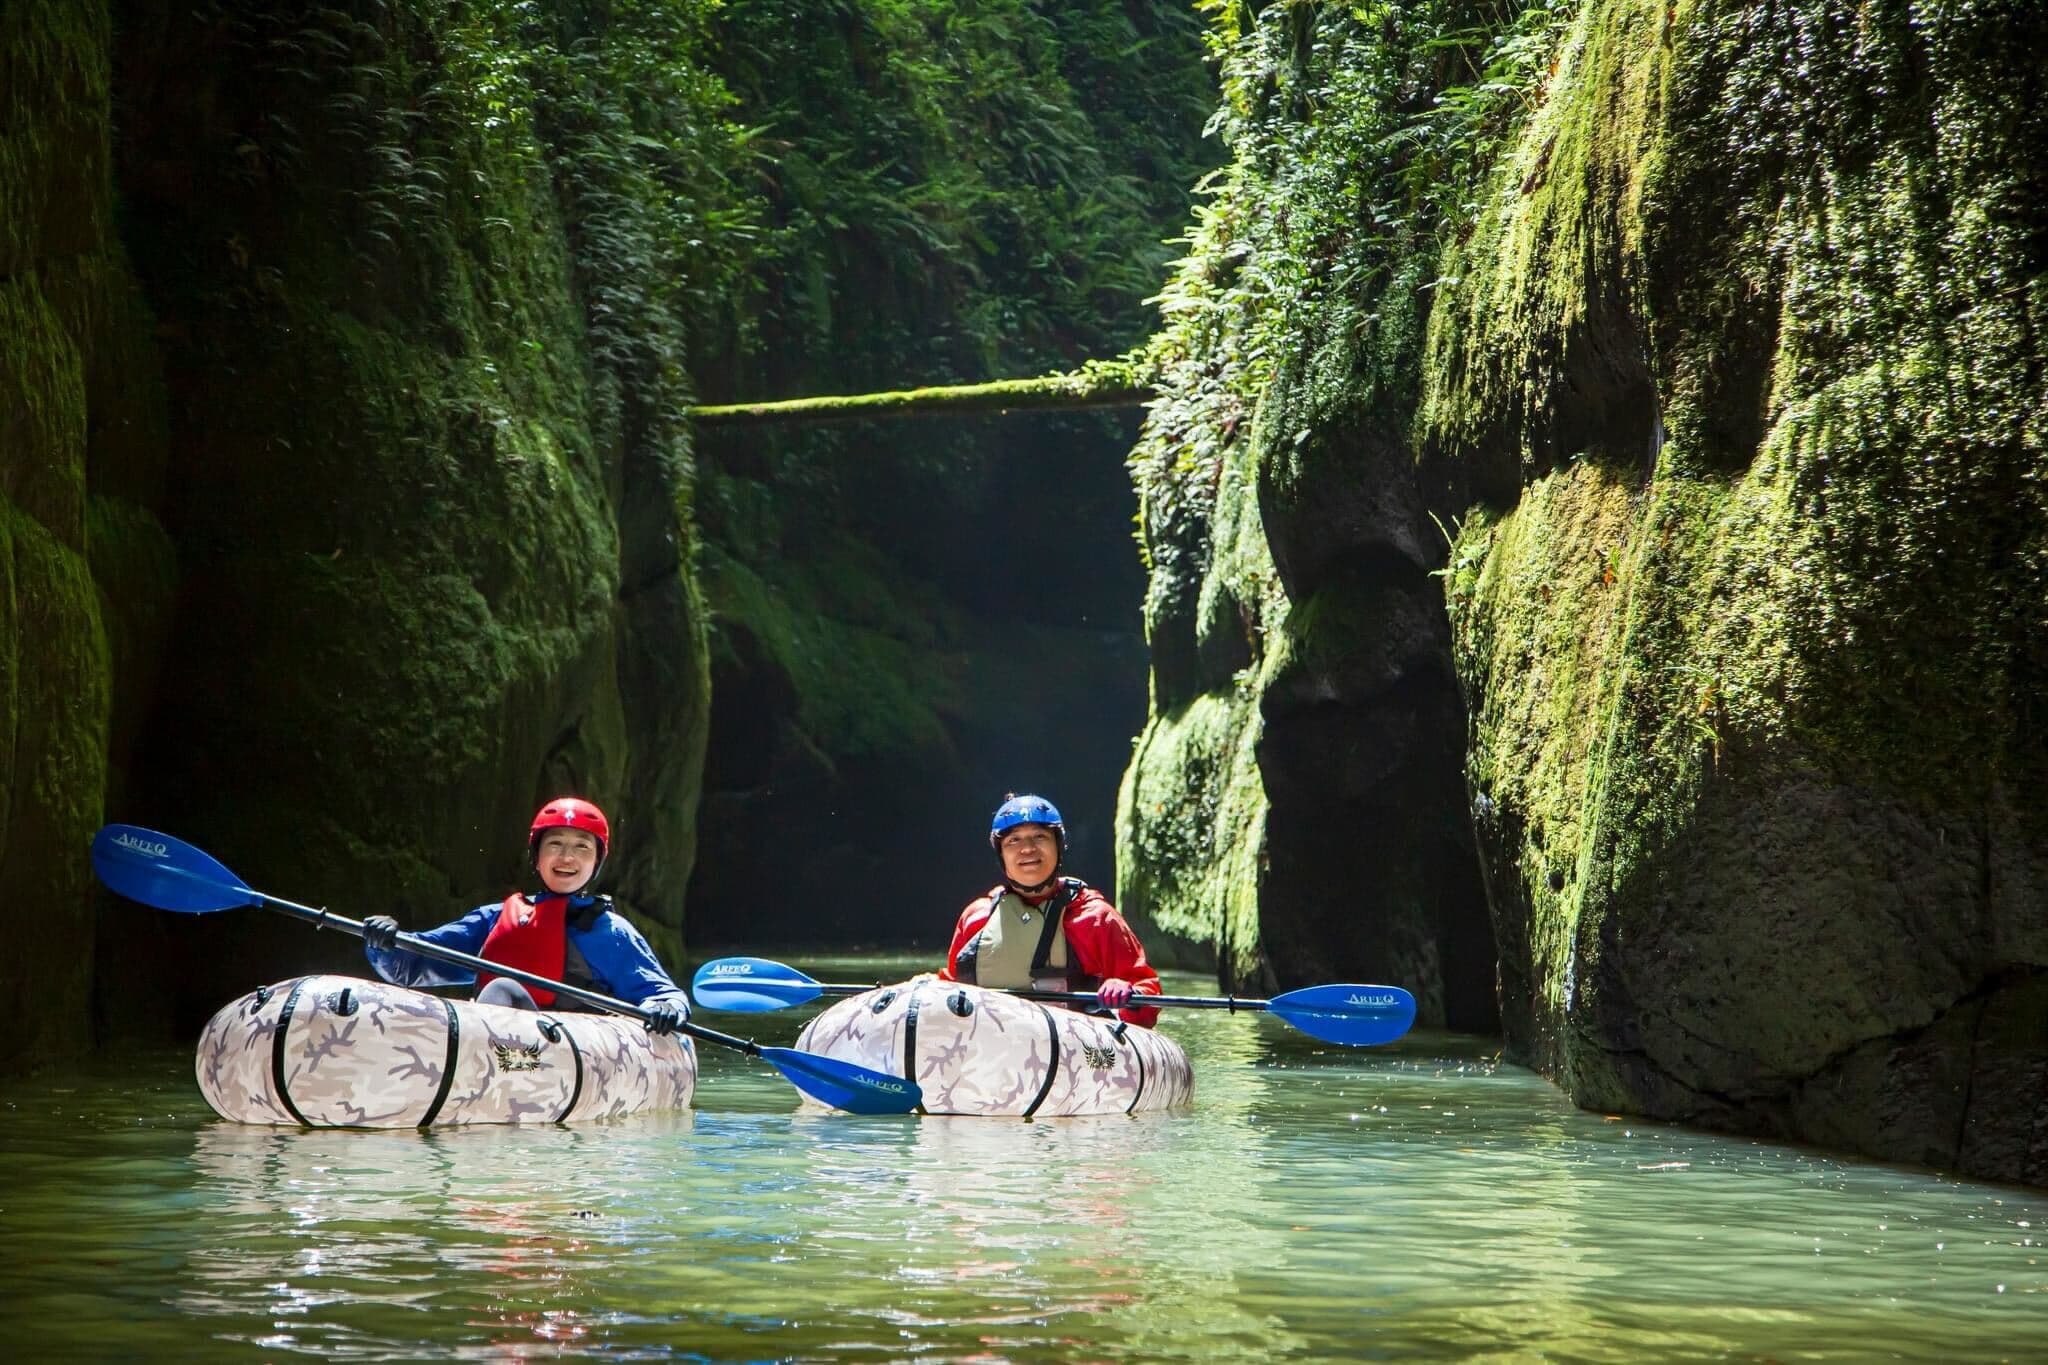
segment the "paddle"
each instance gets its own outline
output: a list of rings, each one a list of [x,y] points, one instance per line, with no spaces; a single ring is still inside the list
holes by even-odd
[[[96,833],[90,855],[99,878],[118,894],[157,908],[188,913],[204,913],[245,906],[260,906],[361,938],[362,922],[253,890],[210,855],[167,834],[129,825],[109,824]],[[685,1022],[680,1031],[705,1043],[731,1048],[767,1062],[805,1093],[834,1108],[861,1114],[908,1113],[922,1102],[921,1090],[914,1082],[830,1058],[789,1048],[769,1047]],[[648,1015],[639,1006],[401,933],[397,944],[419,955],[517,980],[610,1012],[647,1021]]]
[[[1376,985],[1330,984],[1300,988],[1269,999],[1135,995],[1128,1007],[1185,1007],[1268,1012],[1317,1039],[1349,1046],[1367,1046],[1391,1042],[1409,1031],[1417,1007],[1411,994],[1401,988]],[[693,977],[691,991],[697,1002],[707,1008],[753,1013],[772,1011],[805,1003],[823,995],[856,995],[873,987],[821,983],[784,964],[757,958],[733,957],[707,962]],[[1002,991],[1024,999],[1100,1005],[1093,992],[1060,992],[1017,988]]]

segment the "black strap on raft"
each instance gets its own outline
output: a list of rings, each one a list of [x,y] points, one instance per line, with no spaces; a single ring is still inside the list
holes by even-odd
[[[566,1121],[578,1103],[584,1079],[584,1066],[574,1034],[560,1021],[543,1016],[538,1024],[543,1035],[550,1043],[566,1040],[574,1063],[574,1079],[568,1100],[554,1121],[558,1123]]]
[[[1045,1079],[1037,1094],[1024,1112],[1023,1117],[1028,1118],[1032,1117],[1048,1096],[1057,1075],[1061,1053],[1057,1023],[1050,1009],[1041,1004],[1039,1007],[1048,1027],[1049,1045],[1049,1058]]]
[[[292,983],[291,989],[281,1009],[273,1035],[272,1062],[273,1088],[286,1111],[301,1125],[307,1127],[313,1126],[294,1103],[289,1093],[285,1069],[288,1031],[298,999],[308,978],[300,978]]]
[[[906,1006],[904,1044],[904,1076],[914,1081],[917,1077],[916,1062],[916,1039],[921,987],[914,986]],[[922,1115],[928,1112],[920,1099],[915,1111]]]
[[[1126,1113],[1134,1112],[1144,1092],[1147,1076],[1144,1051],[1128,1041],[1127,1034],[1129,1027],[1128,1022],[1120,1021],[1112,1032],[1118,1043],[1129,1047],[1137,1065],[1138,1080],[1137,1087]]]
[[[456,1068],[460,1036],[459,1019],[454,1002],[443,998],[442,1003],[447,1015],[447,1043],[443,1074],[439,1087],[431,1103],[416,1126],[423,1129],[431,1125],[441,1110],[452,1088]]]

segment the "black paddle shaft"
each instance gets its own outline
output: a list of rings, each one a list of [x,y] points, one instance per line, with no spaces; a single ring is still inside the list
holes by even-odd
[[[1165,1006],[1256,1012],[1268,1009],[1270,1000],[1229,997],[1188,997],[1134,993],[1126,1004],[1117,1008],[1130,1009]],[[1092,992],[1067,992],[1021,988],[994,988],[1004,994],[1027,1000],[1069,1003],[1100,1004],[1099,996]],[[817,991],[820,995],[850,996],[864,993],[878,987],[847,984],[820,984]]]

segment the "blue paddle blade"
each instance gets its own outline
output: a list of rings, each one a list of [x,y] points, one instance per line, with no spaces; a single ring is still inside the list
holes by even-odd
[[[210,855],[169,835],[132,825],[108,824],[94,836],[90,857],[101,882],[120,895],[157,908],[190,913],[202,913],[262,903],[261,897]]]
[[[827,1057],[790,1048],[763,1047],[759,1054],[801,1090],[829,1106],[854,1114],[907,1114],[922,1104],[921,1088],[914,1082]]]
[[[733,957],[714,960],[701,966],[692,978],[691,993],[696,1003],[704,1008],[749,1013],[775,1011],[808,1002],[822,994],[823,986],[810,977],[784,964],[758,958]]]
[[[1412,1025],[1417,1005],[1409,992],[1398,987],[1356,984],[1327,984],[1287,992],[1268,1001],[1267,1010],[1302,1031],[1322,1040],[1348,1046],[1366,1046],[1390,1042],[1404,1035]]]

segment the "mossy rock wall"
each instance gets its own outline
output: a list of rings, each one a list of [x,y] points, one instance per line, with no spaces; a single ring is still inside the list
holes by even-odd
[[[0,971],[0,989],[31,1033],[7,1065],[29,1066],[111,1034],[181,1035],[250,982],[362,959],[355,943],[259,915],[167,916],[97,891],[85,854],[93,829],[110,817],[159,826],[211,850],[263,890],[356,915],[392,910],[414,923],[435,923],[521,880],[525,823],[540,798],[579,789],[612,808],[616,833],[608,882],[670,960],[678,960],[705,730],[709,665],[694,581],[677,292],[634,282],[681,279],[673,242],[657,235],[691,146],[729,136],[714,114],[619,73],[637,62],[688,83],[687,43],[649,14],[546,19],[519,5],[121,5],[32,0],[0,9],[0,581],[0,685],[10,741],[0,752],[0,836],[39,927]]]
[[[1454,824],[1471,823],[1493,934],[1437,933],[1498,959],[1498,1003],[1511,1054],[1553,1074],[1580,1103],[1855,1149],[2005,1179],[2048,1181],[2043,779],[2044,269],[2048,269],[2048,12],[2029,6],[1559,2],[1510,13],[1472,4],[1217,12],[1232,163],[1165,298],[1161,397],[1132,463],[1145,498],[1155,715],[1127,784],[1127,849],[1192,855],[1208,908],[1182,922],[1241,955],[1249,885],[1268,966],[1316,811],[1378,781],[1436,819],[1355,857],[1344,882],[1395,888],[1365,959],[1423,971],[1398,908],[1457,860]],[[1249,650],[1218,651],[1214,605],[1247,555],[1236,480],[1253,491],[1277,592],[1240,594]],[[1191,833],[1254,779],[1265,798],[1262,860]],[[1398,696],[1412,711],[1355,748],[1317,723],[1346,708],[1395,715]],[[1174,804],[1128,797],[1168,789],[1176,766],[1206,791]],[[1416,590],[1433,574],[1449,613],[1431,625]],[[1342,943],[1344,918],[1326,911],[1310,939]],[[1193,751],[1239,756],[1212,779]]]
[[[546,796],[576,790],[609,809],[616,825],[608,882],[670,958],[678,956],[707,698],[704,626],[688,573],[688,469],[678,369],[655,345],[668,319],[652,304],[626,314],[615,255],[633,244],[631,165],[610,163],[578,125],[603,113],[562,48],[603,51],[607,30],[597,15],[565,37],[518,8],[416,2],[383,7],[288,6],[261,14],[142,3],[125,15],[123,165],[128,231],[168,344],[173,484],[165,510],[185,571],[137,809],[218,853],[254,884],[291,898],[428,926],[523,882],[525,821]],[[189,995],[221,997],[253,975],[303,969],[317,948],[295,925],[193,924]],[[343,940],[327,956],[357,963],[360,950]]]
[[[1462,712],[1448,664],[1448,633],[1431,569],[1430,526],[1395,446],[1342,419],[1316,420],[1314,383],[1284,372],[1269,383],[1248,436],[1229,442],[1195,526],[1182,525],[1191,509],[1158,499],[1147,510],[1154,574],[1147,629],[1154,656],[1153,715],[1126,775],[1120,814],[1120,898],[1127,912],[1213,954],[1227,986],[1270,990],[1335,979],[1394,980],[1414,991],[1426,1022],[1482,1030],[1493,1027],[1493,953],[1456,769]],[[1303,488],[1363,483],[1357,498],[1304,496],[1297,507],[1273,491],[1276,463]]]
[[[1187,509],[1163,503],[1151,508],[1147,527],[1156,560],[1146,624],[1153,657],[1152,713],[1126,768],[1118,803],[1118,905],[1140,930],[1155,957],[1179,965],[1214,966],[1222,983],[1262,987],[1269,979],[1261,947],[1258,889],[1266,862],[1267,796],[1257,777],[1260,668],[1277,655],[1262,648],[1271,616],[1285,622],[1286,601],[1276,588],[1242,458],[1230,458],[1222,469],[1211,520],[1174,515]],[[1207,573],[1178,579],[1157,571],[1168,547],[1205,562]]]
[[[95,959],[94,890],[86,849],[110,793],[121,789],[175,583],[175,553],[153,509],[162,485],[164,411],[148,316],[114,227],[111,169],[110,26],[102,4],[29,0],[0,9],[0,712],[8,742],[0,746],[0,855],[34,924],[0,966],[0,997],[19,1028],[7,1069],[89,1045]]]
[[[2037,9],[1604,4],[1586,7],[1564,41],[1544,102],[1510,151],[1434,314],[1421,435],[1437,458],[1520,458],[1523,495],[1464,524],[1448,582],[1461,675],[1474,706],[1468,769],[1504,953],[1505,1023],[1516,1051],[1557,1075],[1583,1103],[1810,1139],[2002,1178],[2048,1181],[2048,923],[2042,899],[2048,828],[2032,795],[2043,776],[2044,365],[2047,24]]]
[[[1409,44],[1395,16],[1276,7],[1218,11],[1226,103],[1219,120],[1236,156],[1192,234],[1190,251],[1164,296],[1168,325],[1151,350],[1162,390],[1131,463],[1143,500],[1143,543],[1151,574],[1145,615],[1152,656],[1152,716],[1125,779],[1120,818],[1120,893],[1126,912],[1213,953],[1225,984],[1271,990],[1336,979],[1393,981],[1415,991],[1425,1023],[1486,1031],[1495,1025],[1491,937],[1457,770],[1463,726],[1435,570],[1443,540],[1431,522],[1399,420],[1409,389],[1396,360],[1419,336],[1417,261],[1394,261],[1400,281],[1374,315],[1331,281],[1368,282],[1390,265],[1357,223],[1358,191],[1343,184],[1369,146],[1399,129],[1403,113],[1365,98],[1351,62],[1388,64]]]

